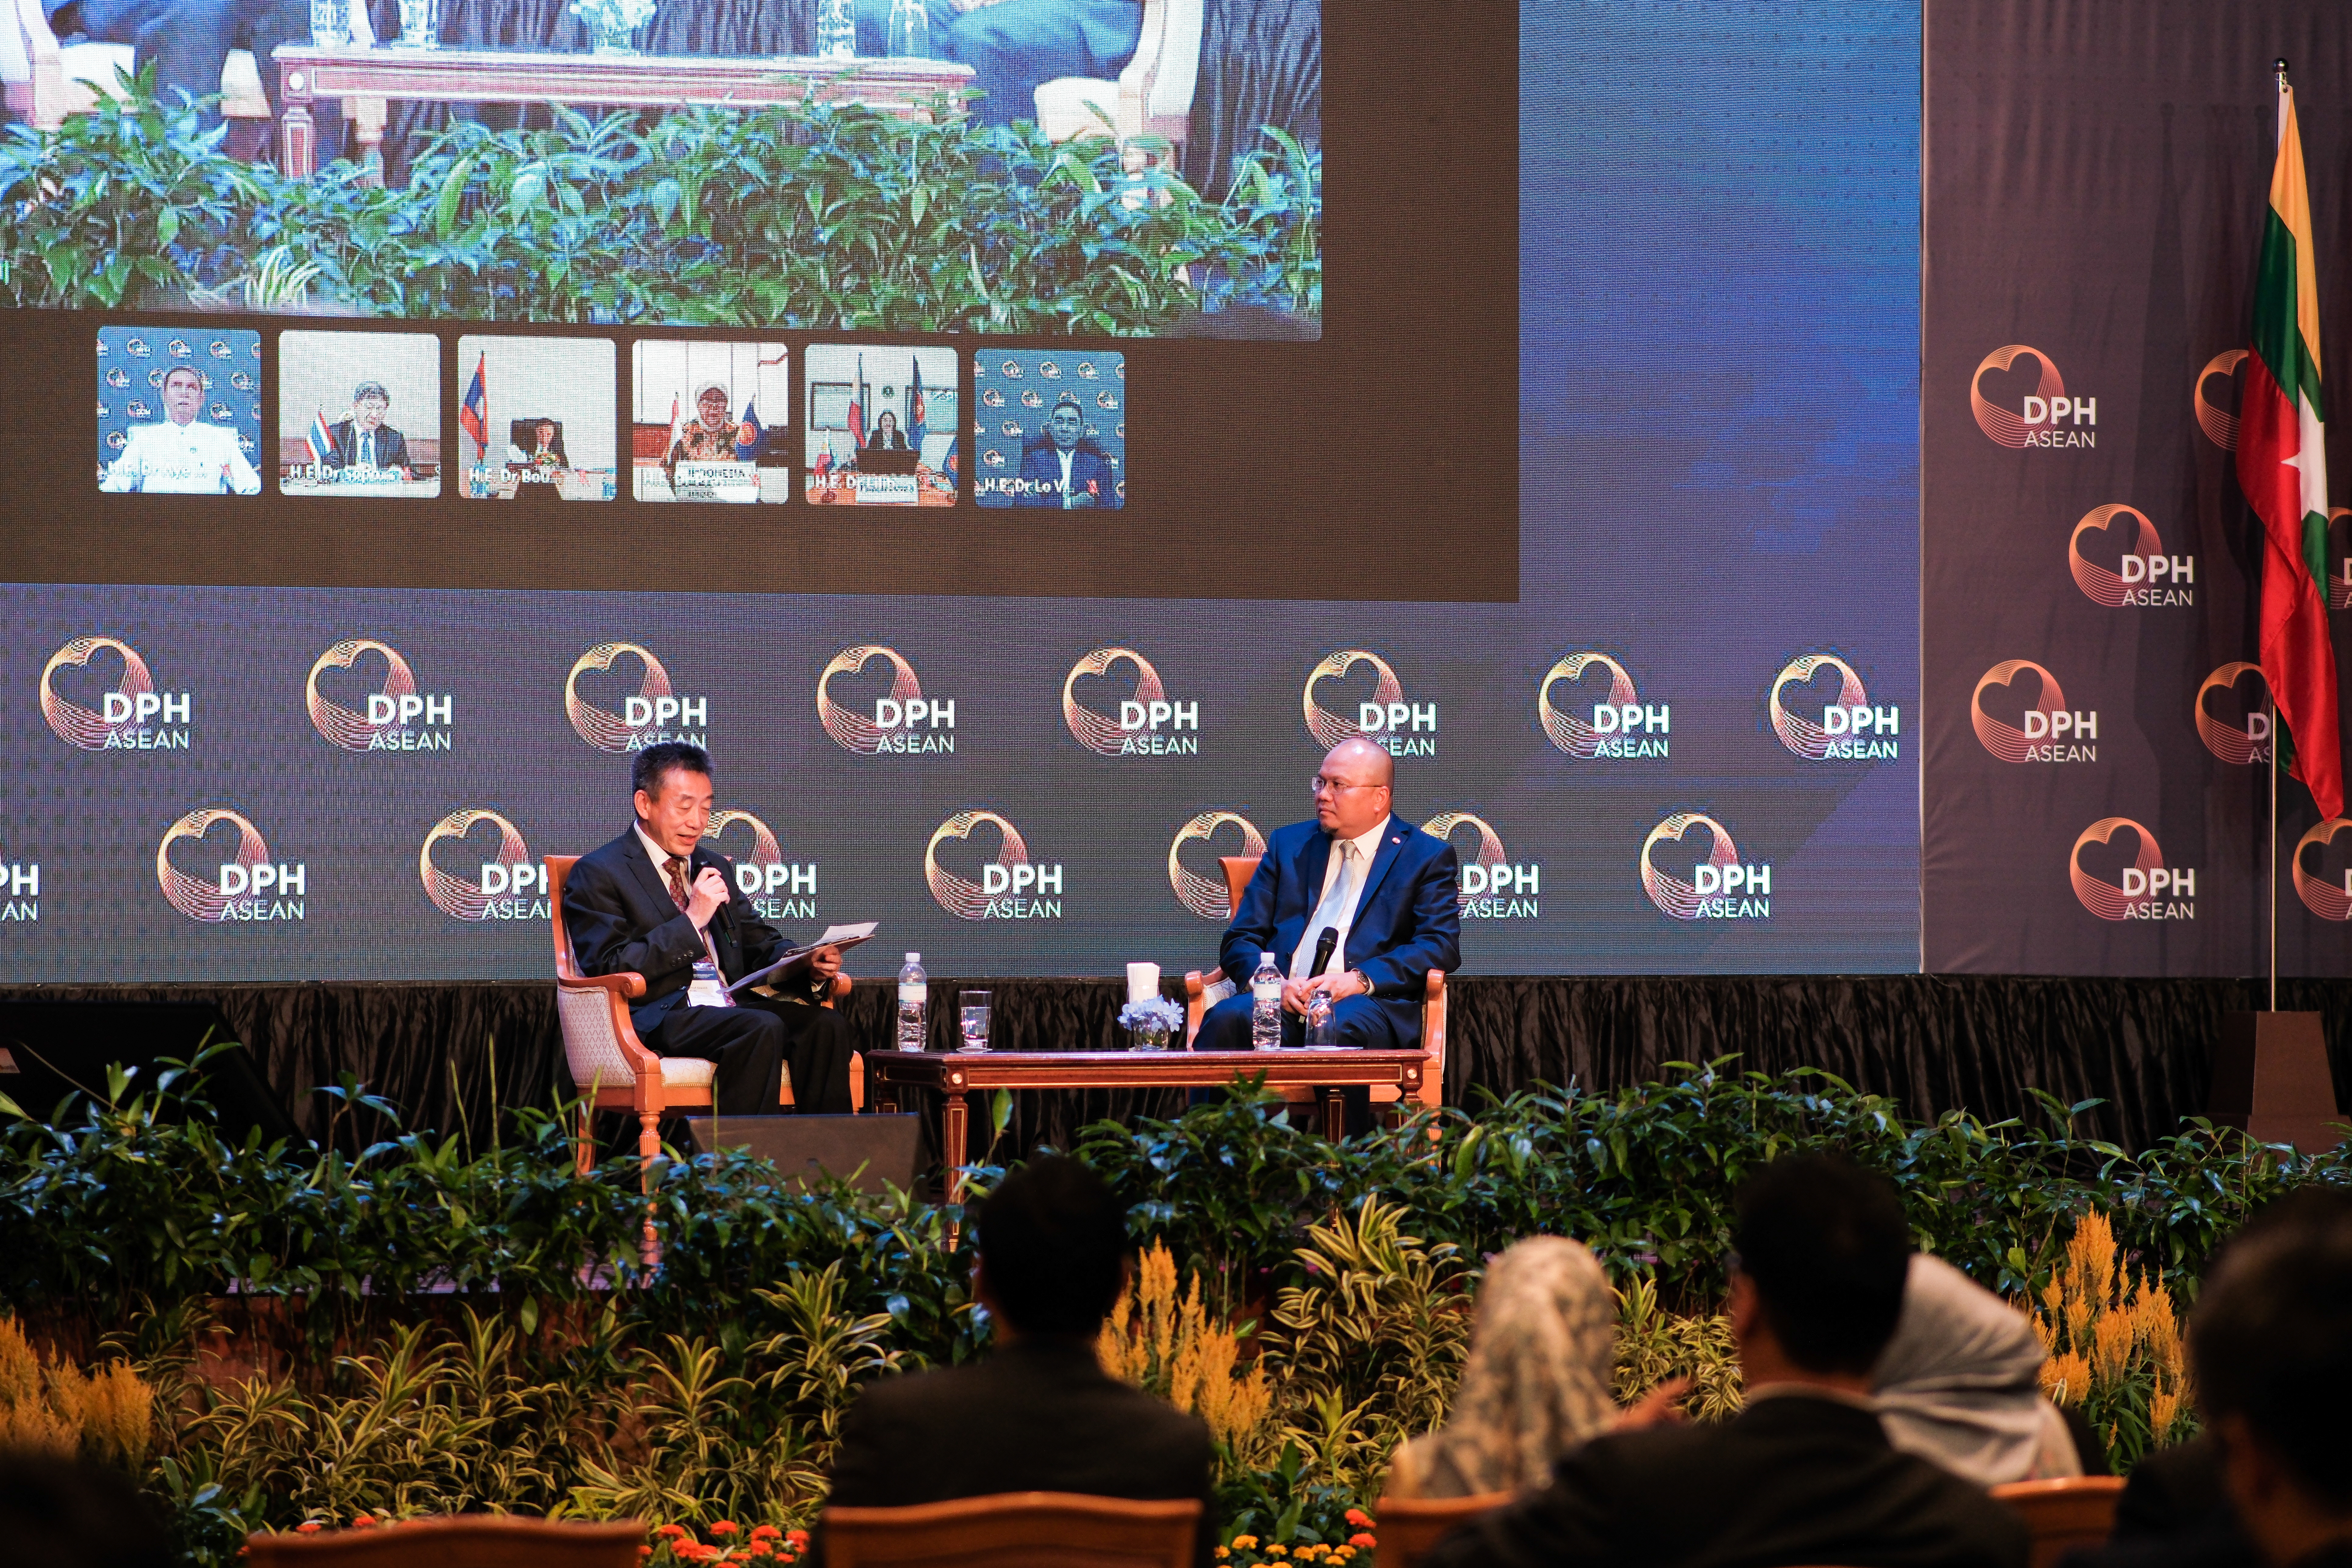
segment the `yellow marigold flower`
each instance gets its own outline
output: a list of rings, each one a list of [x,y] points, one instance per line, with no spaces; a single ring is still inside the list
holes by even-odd
[[[1231,1549],[1227,1546],[1220,1545],[1214,1549],[1214,1556],[1221,1561],[1230,1558]]]
[[[1265,1547],[1265,1552],[1269,1555],[1279,1557],[1287,1554],[1287,1549],[1283,1545],[1276,1543]]]
[[[1258,1539],[1253,1535],[1243,1534],[1235,1537],[1231,1543],[1233,1549],[1238,1551],[1247,1551],[1256,1549],[1259,1544]]]

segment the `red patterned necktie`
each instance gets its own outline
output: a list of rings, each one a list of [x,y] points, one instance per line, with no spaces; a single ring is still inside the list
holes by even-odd
[[[685,874],[688,863],[682,858],[671,857],[667,862],[667,879],[672,896],[679,910],[685,912],[689,907],[690,900]]]

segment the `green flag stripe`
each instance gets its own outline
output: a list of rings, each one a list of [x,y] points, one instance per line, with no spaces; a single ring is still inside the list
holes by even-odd
[[[2304,516],[2302,530],[2302,558],[2325,606],[2327,575],[2327,518],[2314,511]]]
[[[2252,347],[2292,401],[2299,393],[2323,422],[2326,416],[2316,361],[2301,340],[2297,314],[2297,258],[2294,237],[2274,208],[2267,209],[2254,294]]]

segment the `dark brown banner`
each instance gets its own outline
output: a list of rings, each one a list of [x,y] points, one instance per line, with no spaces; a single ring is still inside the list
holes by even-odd
[[[1923,371],[1923,959],[1927,971],[2246,976],[2268,970],[2271,884],[2267,697],[2255,653],[2261,532],[2231,471],[2251,286],[2274,151],[2273,58],[2292,62],[2316,228],[2324,351],[2351,352],[2352,41],[2338,6],[2315,0],[1937,3],[1927,6]],[[2322,823],[2302,785],[2283,778],[2279,792],[2278,948],[2282,973],[2342,974],[2352,953],[2352,822]],[[2336,493],[2352,493],[2352,451],[2339,428],[2328,442]],[[2331,573],[2331,605],[2349,601],[2339,547]],[[2339,650],[2352,619],[2336,616]]]

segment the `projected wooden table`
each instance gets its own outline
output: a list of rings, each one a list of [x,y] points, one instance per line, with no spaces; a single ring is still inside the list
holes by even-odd
[[[326,48],[288,44],[272,52],[281,76],[281,170],[292,177],[307,177],[315,171],[316,142],[311,105],[319,98],[351,100],[363,158],[380,149],[388,100],[658,108],[708,105],[751,107],[799,103],[814,95],[826,101],[860,103],[906,119],[929,118],[935,95],[966,89],[973,77],[971,67],[950,61],[906,58],[838,59],[809,57],[715,58],[490,49],[371,47]]]
[[[1320,1089],[1325,1133],[1336,1139],[1344,1132],[1343,1089],[1392,1085],[1403,1100],[1419,1100],[1429,1054],[1420,1050],[1283,1049],[1232,1052],[992,1052],[920,1053],[881,1050],[866,1053],[866,1065],[878,1085],[879,1110],[896,1111],[899,1087],[938,1090],[942,1096],[940,1146],[948,1172],[947,1202],[960,1202],[963,1183],[960,1167],[969,1133],[969,1095],[1000,1089],[1222,1088],[1237,1077],[1265,1073],[1269,1088],[1309,1087]]]

